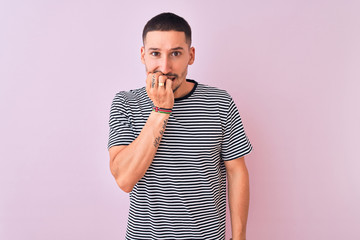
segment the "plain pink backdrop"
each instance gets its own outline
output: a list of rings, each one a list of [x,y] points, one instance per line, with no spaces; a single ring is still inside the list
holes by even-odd
[[[140,61],[141,34],[144,24],[153,16],[164,11],[172,11],[187,19],[193,30],[193,44],[196,49],[196,61],[189,69],[189,78],[228,90],[235,100],[254,150],[246,159],[251,181],[251,198],[248,225],[248,240],[360,239],[360,177],[359,173],[360,99],[360,28],[359,1],[322,0],[302,1],[298,0],[220,1],[167,1],[73,0],[61,1],[31,0],[2,0],[0,4],[0,158],[0,240],[30,240],[124,239],[128,208],[128,195],[118,188],[110,173],[107,147],[109,109],[115,92],[141,87],[145,84],[145,70]],[[227,239],[231,236],[229,220],[227,226]]]

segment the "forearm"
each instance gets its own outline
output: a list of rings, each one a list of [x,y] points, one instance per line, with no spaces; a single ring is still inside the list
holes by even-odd
[[[233,240],[246,240],[246,228],[248,215],[249,205],[249,177],[248,172],[246,168],[241,171],[234,173],[228,175],[228,185],[229,205],[231,218],[232,236]]]
[[[169,116],[168,114],[152,112],[138,137],[134,141],[119,152],[114,159],[111,166],[113,174],[117,182],[121,189],[127,192],[130,192],[136,183],[143,177],[150,165],[156,153],[166,127]]]

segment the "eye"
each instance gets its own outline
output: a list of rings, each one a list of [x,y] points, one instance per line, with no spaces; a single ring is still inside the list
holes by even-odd
[[[150,52],[151,56],[159,56],[161,54],[158,52],[151,52],[151,54]]]
[[[175,52],[172,52],[172,56],[175,56],[176,57],[181,55],[181,52],[177,51],[173,51]]]

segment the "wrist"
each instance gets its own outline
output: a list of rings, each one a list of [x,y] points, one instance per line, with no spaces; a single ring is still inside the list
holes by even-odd
[[[159,113],[166,114],[170,115],[172,112],[172,108],[162,108],[157,106],[153,106],[152,111],[155,112]]]
[[[242,232],[239,234],[231,235],[233,236],[229,239],[232,240],[246,240],[246,233]]]

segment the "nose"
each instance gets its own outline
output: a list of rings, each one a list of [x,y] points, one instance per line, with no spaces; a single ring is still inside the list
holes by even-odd
[[[159,64],[159,69],[158,67],[159,71],[160,71],[164,74],[172,73],[171,72],[171,60],[166,56],[164,56],[161,60]]]

